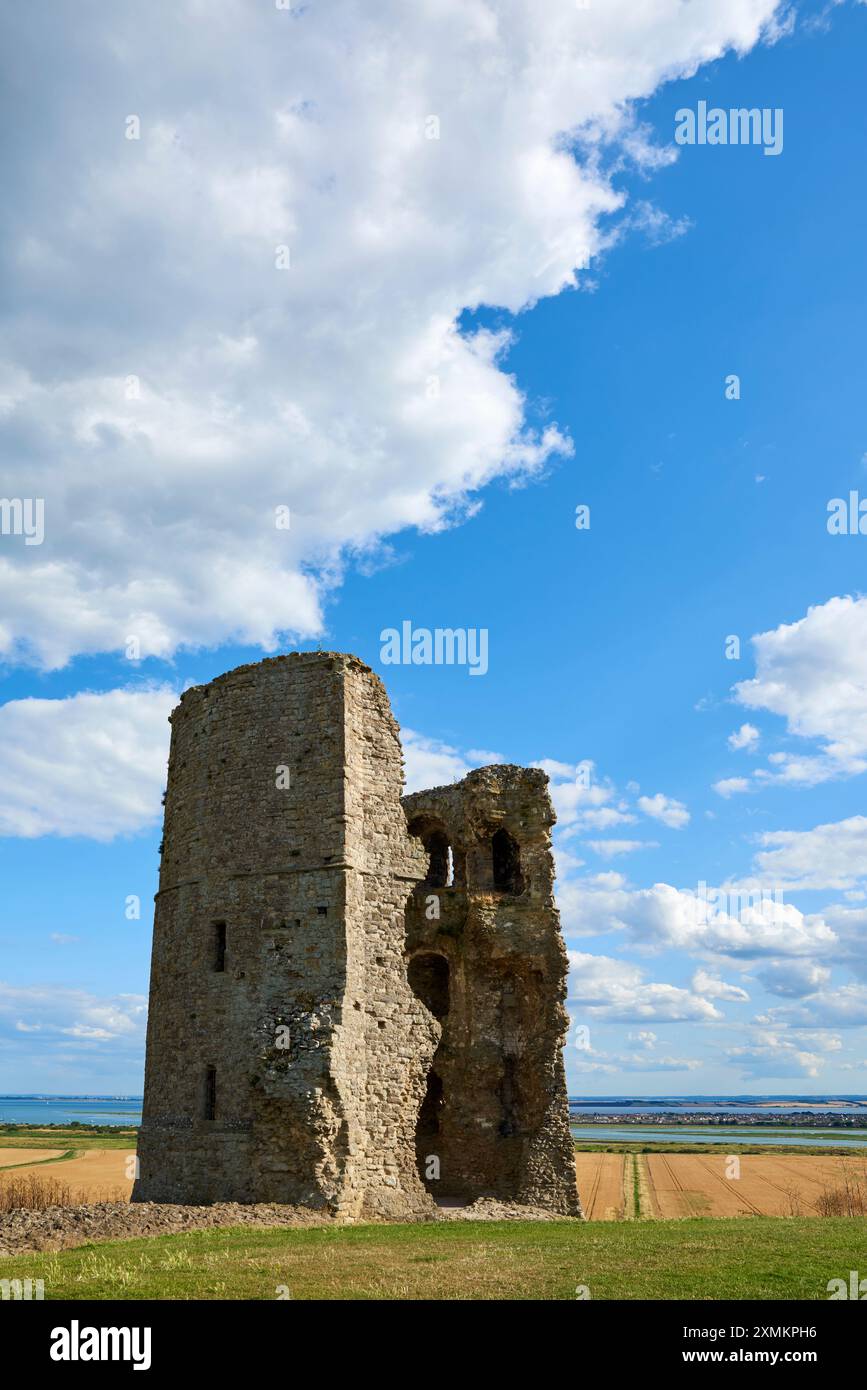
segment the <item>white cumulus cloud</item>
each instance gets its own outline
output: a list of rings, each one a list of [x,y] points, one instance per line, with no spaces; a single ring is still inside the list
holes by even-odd
[[[520,310],[581,282],[584,266],[612,239],[600,222],[625,204],[598,156],[611,146],[649,172],[669,157],[652,151],[633,106],[667,81],[775,34],[776,0],[611,0],[588,9],[557,0],[443,0],[439,4],[340,0],[285,9],[239,0],[118,0],[109,7],[84,0],[73,6],[15,6],[4,17],[4,46],[29,74],[5,171],[0,228],[6,300],[1,334],[10,347],[0,365],[0,429],[6,496],[45,499],[45,543],[27,547],[8,536],[0,560],[4,596],[0,653],[57,667],[75,654],[120,649],[134,635],[144,656],[233,639],[266,647],[322,631],[324,599],[352,560],[372,561],[389,537],[409,527],[435,532],[472,512],[480,488],[497,477],[524,481],[573,448],[556,425],[537,415],[504,365],[508,332],[459,332],[461,312],[486,304]],[[678,224],[639,207],[637,219],[669,234]],[[289,507],[290,526],[276,526],[277,509]]]
[[[667,797],[661,793],[657,793],[653,796],[640,796],[637,803],[642,812],[649,817],[657,820],[670,828],[681,829],[689,823],[690,814],[684,804],[672,798]]]
[[[484,750],[463,753],[447,743],[406,728],[401,730],[401,737],[404,759],[405,789],[407,793],[423,789],[450,784],[463,778],[472,768],[502,761],[500,755]]]
[[[759,740],[759,731],[753,724],[743,723],[738,730],[729,735],[727,742],[730,749],[734,751],[748,750],[752,751],[757,747]]]
[[[107,840],[157,825],[161,815],[161,795],[165,785],[170,732],[167,717],[179,698],[176,692],[164,686],[152,689],[117,689],[102,693],[83,692],[64,699],[27,698],[0,705],[0,835],[29,837],[52,834]]]
[[[750,783],[747,779],[740,777],[729,777],[731,778],[722,779],[713,784],[713,790],[726,799],[735,794],[746,791],[749,787]]]
[[[592,1019],[626,1022],[659,1021],[707,1021],[722,1018],[721,1012],[708,1000],[680,987],[665,983],[646,981],[642,969],[631,963],[609,957],[569,951],[571,969],[569,993],[569,1002],[577,1005]]]
[[[839,1046],[839,1040],[826,1040],[824,1045],[814,1037],[800,1037],[784,1031],[758,1031],[749,1043],[728,1049],[726,1055],[740,1070],[745,1079],[772,1077],[816,1079],[820,1074],[825,1060],[822,1054]]]
[[[757,874],[768,882],[788,885],[792,889],[823,888],[848,889],[867,876],[867,817],[856,815],[842,821],[822,824],[805,831],[778,830],[760,833],[758,840],[763,847],[755,856],[754,863]]]
[[[758,780],[810,786],[836,778],[857,774],[867,769],[867,598],[840,596],[809,608],[805,617],[752,637],[756,661],[756,676],[733,687],[735,698],[746,707],[765,710],[785,718],[788,733],[800,738],[819,741],[819,752],[772,753],[769,767],[756,773]]]
[[[714,998],[734,1002],[743,1002],[749,1000],[749,995],[743,988],[726,982],[702,968],[698,968],[694,974],[690,985],[695,992],[708,998]]]

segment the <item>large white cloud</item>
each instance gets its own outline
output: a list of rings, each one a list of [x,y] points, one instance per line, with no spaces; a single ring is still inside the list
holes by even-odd
[[[770,767],[758,770],[753,776],[760,781],[812,785],[867,770],[867,599],[842,596],[812,607],[802,619],[752,637],[756,660],[756,676],[734,686],[735,699],[748,708],[769,711],[786,719],[788,732],[801,738],[820,741],[819,753],[776,752],[769,756]],[[750,784],[741,779],[726,779],[716,789],[743,790]]]
[[[0,705],[0,835],[32,837],[48,834],[81,835],[104,841],[158,824],[161,796],[165,783],[170,731],[167,719],[179,696],[163,685],[155,689],[118,689],[103,693],[81,693],[65,699],[22,699]]]
[[[609,957],[570,951],[569,956],[571,966],[569,1000],[591,1019],[626,1022],[651,1021],[709,1021],[721,1018],[722,1014],[708,999],[683,988],[662,982],[647,982],[640,967],[628,962]]]
[[[754,861],[756,871],[766,882],[790,885],[794,889],[818,888],[848,888],[867,876],[867,817],[858,815],[841,821],[823,824],[806,831],[779,830],[761,833],[758,838],[763,848],[756,853]]]
[[[717,901],[703,899],[697,891],[684,890],[663,882],[647,888],[633,888],[617,872],[583,877],[569,876],[563,884],[558,883],[557,896],[566,936],[579,937],[617,931],[625,934],[632,944],[649,951],[676,949],[746,960],[766,957],[829,956],[839,947],[838,937],[821,915],[806,915],[792,904],[734,889],[719,902],[719,890],[706,890],[717,894]]]
[[[29,75],[5,120],[18,133],[5,170],[0,236],[5,282],[15,284],[1,328],[0,423],[6,495],[44,498],[46,538],[40,547],[5,536],[0,558],[4,600],[0,652],[60,665],[75,653],[119,648],[136,635],[145,654],[168,655],[177,645],[238,639],[270,646],[283,634],[309,636],[323,626],[323,598],[345,562],[406,527],[435,529],[464,514],[478,488],[495,476],[526,477],[571,447],[553,424],[540,425],[501,361],[503,334],[461,335],[455,325],[462,310],[489,303],[515,311],[572,285],[604,240],[598,219],[621,204],[594,155],[612,138],[651,169],[661,161],[648,147],[628,104],[729,49],[746,52],[772,21],[777,0],[609,0],[588,10],[560,0],[380,0],[337,0],[285,10],[244,0],[119,0],[110,7],[86,0],[73,6],[7,8],[5,46]],[[291,507],[291,529],[275,527],[278,506]]]

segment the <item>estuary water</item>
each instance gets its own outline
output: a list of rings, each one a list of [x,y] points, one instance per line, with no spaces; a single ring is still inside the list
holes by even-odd
[[[708,1131],[675,1127],[668,1130],[655,1125],[644,1127],[637,1125],[619,1128],[613,1125],[595,1126],[572,1125],[571,1131],[574,1138],[592,1143],[614,1142],[692,1144],[728,1145],[743,1144],[824,1147],[867,1147],[867,1128],[858,1134],[850,1130],[816,1135],[804,1130],[795,1131],[758,1128],[735,1129],[728,1126]]]
[[[18,1123],[36,1125],[73,1123],[126,1126],[141,1124],[142,1097],[36,1096],[0,1096],[0,1123]]]

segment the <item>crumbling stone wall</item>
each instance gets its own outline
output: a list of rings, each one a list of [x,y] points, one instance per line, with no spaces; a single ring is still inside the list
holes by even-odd
[[[579,1214],[562,1049],[568,1024],[565,1002],[568,964],[554,899],[550,831],[554,816],[543,771],[497,765],[473,771],[461,782],[404,798],[409,830],[422,848],[421,870],[425,877],[409,895],[406,913],[408,976],[442,1023],[442,1033],[429,1075],[426,1104],[417,1150],[421,1172],[430,1155],[439,1156],[439,1176],[427,1179],[428,1188],[438,1196],[470,1201],[484,1194],[572,1214]]]
[[[490,768],[453,787],[406,800],[409,816],[438,817],[467,855],[469,891],[436,894],[444,909],[437,924],[424,915],[429,854],[401,806],[402,766],[398,731],[381,681],[355,657],[331,653],[298,653],[242,667],[185,693],[173,715],[160,885],[156,901],[140,1168],[132,1199],[196,1203],[222,1200],[295,1202],[345,1215],[403,1219],[434,1214],[434,1195],[506,1195],[564,1212],[578,1210],[570,1143],[568,1175],[564,1161],[568,1119],[561,1065],[563,956],[553,904],[547,833],[552,818],[542,773]],[[482,832],[507,821],[521,835],[522,892],[510,895],[505,917]],[[439,1016],[417,988],[418,952],[440,955],[447,939],[463,993],[450,1016]],[[431,1072],[444,1047],[449,1056],[440,1183],[424,1177],[418,1128],[431,1123]],[[528,1037],[526,1019],[530,1000],[547,1025],[545,1046]],[[475,1066],[484,1056],[486,1082],[468,1077],[462,1098],[458,1057]]]

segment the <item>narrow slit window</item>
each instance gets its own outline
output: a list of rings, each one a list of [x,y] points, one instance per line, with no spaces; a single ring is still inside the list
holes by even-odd
[[[204,1116],[205,1120],[214,1120],[216,1116],[216,1071],[215,1067],[211,1066],[206,1069],[205,1083]]]
[[[226,922],[216,922],[214,926],[214,946],[213,967],[216,972],[224,972],[226,957]]]

